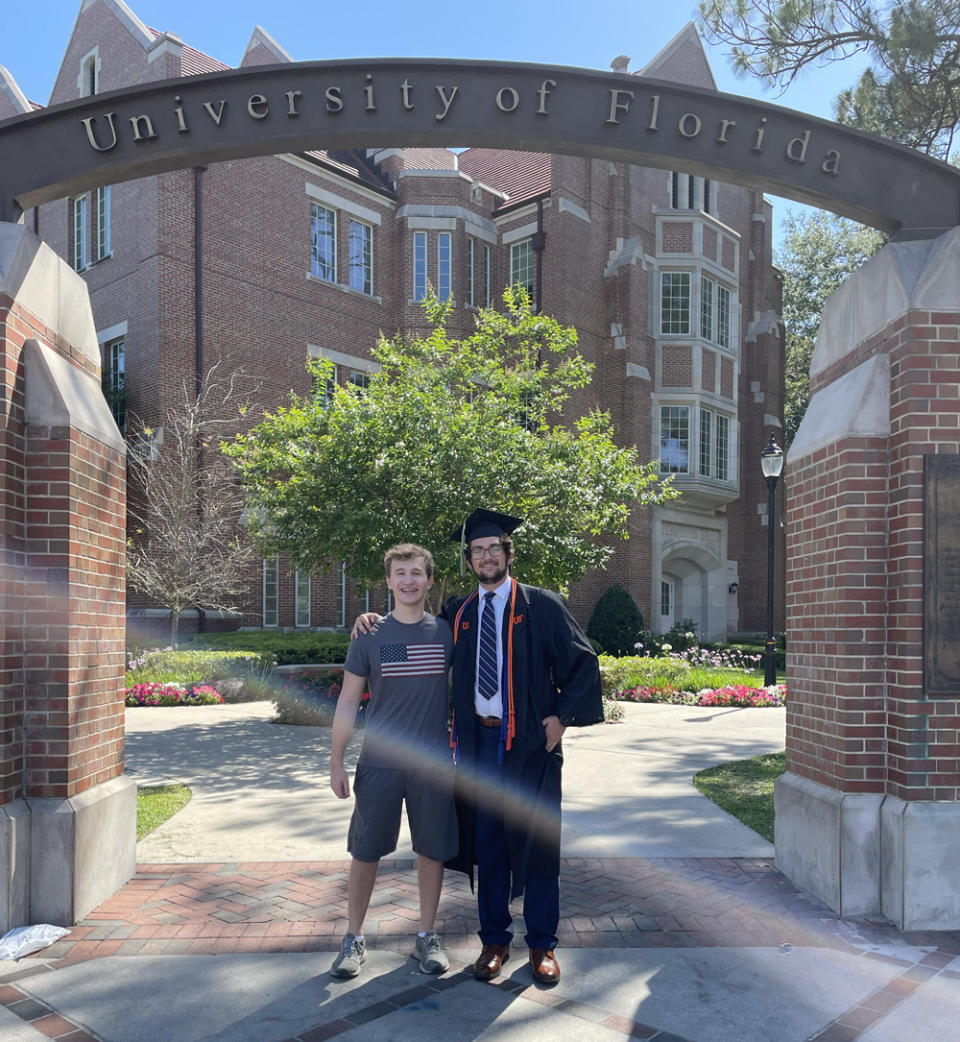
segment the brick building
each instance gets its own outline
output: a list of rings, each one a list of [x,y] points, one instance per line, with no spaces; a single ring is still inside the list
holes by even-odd
[[[680,173],[575,157],[478,149],[385,148],[363,152],[320,152],[239,160],[120,184],[30,210],[23,219],[86,279],[103,357],[104,381],[121,427],[130,414],[155,423],[183,384],[217,360],[255,375],[258,400],[268,407],[307,387],[306,357],[317,354],[335,363],[338,382],[362,384],[376,367],[369,353],[379,334],[422,327],[420,300],[429,284],[456,303],[448,326],[454,336],[471,332],[476,308],[497,303],[506,284],[527,284],[540,309],[577,328],[582,352],[595,366],[594,380],[573,407],[609,409],[619,437],[673,475],[684,496],[666,507],[636,511],[630,540],[617,550],[606,571],[589,575],[571,591],[571,605],[584,622],[604,589],[618,581],[630,590],[652,630],[690,617],[711,640],[766,628],[766,488],[759,466],[760,448],[781,427],[783,366],[780,288],[771,255],[772,209],[760,192]],[[216,71],[229,67],[142,23],[123,0],[83,0],[49,104],[151,81]],[[241,623],[251,626],[342,626],[369,602],[343,571],[311,577],[291,573],[284,559],[265,562],[252,577]],[[715,85],[696,33],[690,25],[638,73],[714,89]],[[285,51],[258,26],[239,65],[289,62]],[[11,75],[0,68],[0,120],[31,109]],[[133,616],[151,613],[131,598]]]

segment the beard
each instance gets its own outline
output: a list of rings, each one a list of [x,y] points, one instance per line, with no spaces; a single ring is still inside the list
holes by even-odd
[[[505,579],[509,572],[509,566],[505,557],[502,561],[498,561],[492,562],[492,566],[488,566],[485,572],[483,564],[474,567],[475,573],[482,584],[493,586],[499,586]]]

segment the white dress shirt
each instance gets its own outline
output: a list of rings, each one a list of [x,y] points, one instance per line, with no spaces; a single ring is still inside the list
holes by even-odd
[[[505,611],[507,607],[512,586],[509,575],[494,592],[493,605],[496,623],[496,642],[498,691],[490,698],[485,698],[480,694],[479,683],[480,628],[483,624],[483,610],[486,602],[484,597],[488,591],[480,586],[479,591],[477,647],[477,659],[475,667],[475,712],[482,716],[502,717],[502,693],[500,689],[503,673],[502,625]]]

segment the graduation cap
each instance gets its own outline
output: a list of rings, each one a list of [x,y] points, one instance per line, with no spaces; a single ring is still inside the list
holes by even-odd
[[[524,520],[509,515],[481,508],[473,511],[449,536],[451,541],[459,543],[461,548],[460,564],[461,574],[464,574],[464,552],[467,545],[474,539],[492,536],[500,537],[509,534],[522,524]]]
[[[451,541],[466,544],[477,538],[508,535],[523,523],[523,519],[518,518],[505,514],[480,508],[474,511],[450,535]]]

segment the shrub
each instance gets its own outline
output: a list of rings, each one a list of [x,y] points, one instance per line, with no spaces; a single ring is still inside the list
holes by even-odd
[[[738,685],[750,686],[752,679],[751,674],[745,670],[713,666],[694,666],[682,656],[671,654],[663,657],[635,656],[618,658],[607,656],[600,656],[600,666],[602,689],[605,697],[614,697],[617,693],[626,689],[646,687],[671,688],[675,690],[698,690]]]
[[[275,722],[285,724],[320,726],[330,726],[334,717],[343,679],[343,669],[334,669],[322,674],[304,673],[286,678],[275,686],[272,697],[276,711]],[[358,709],[355,725],[363,724],[370,694],[365,688]]]
[[[701,706],[738,707],[782,707],[786,701],[786,689],[784,685],[775,685],[768,688],[758,688],[741,685],[735,685],[711,690],[707,689],[699,691],[679,690],[669,685],[654,685],[647,687],[639,687],[618,692],[615,697],[621,701],[644,703],[660,703]]]
[[[187,688],[175,683],[145,683],[132,686],[126,690],[125,705],[132,707],[163,706],[193,706],[219,704],[223,703],[223,698],[214,688],[207,685],[199,685]]]
[[[343,663],[350,641],[349,633],[324,631],[284,632],[269,630],[245,630],[219,633],[194,634],[185,642],[191,649],[232,650],[272,655],[278,665]]]
[[[634,600],[622,585],[617,584],[610,587],[599,599],[595,605],[587,627],[587,636],[601,646],[604,651],[612,655],[630,655],[635,652],[637,643],[642,640],[643,626],[642,615]]]

